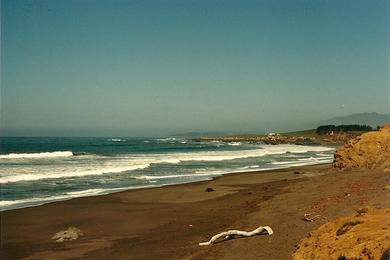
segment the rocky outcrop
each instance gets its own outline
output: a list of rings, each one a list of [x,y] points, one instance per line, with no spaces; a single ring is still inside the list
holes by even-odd
[[[350,140],[341,148],[336,151],[334,158],[333,166],[338,169],[342,169],[365,168],[370,169],[379,168],[390,169],[390,123],[378,131],[368,132]]]
[[[229,143],[230,142],[247,142],[253,144],[268,144],[272,145],[285,144],[308,145],[317,145],[321,143],[313,137],[295,136],[282,136],[278,135],[276,136],[259,136],[237,137],[229,137],[211,138],[205,137],[198,139],[193,139],[193,141],[197,141],[201,142],[206,141],[217,141]]]
[[[358,210],[355,216],[343,217],[327,223],[323,225],[311,233],[299,243],[298,247],[292,257],[293,260],[314,259],[341,259],[350,260],[359,259],[363,260],[374,259],[387,259],[388,251],[390,247],[389,222],[390,214],[390,209],[379,209],[365,208]]]

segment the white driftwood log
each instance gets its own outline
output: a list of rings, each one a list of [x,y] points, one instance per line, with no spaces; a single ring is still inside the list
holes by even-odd
[[[224,232],[218,234],[212,237],[209,241],[205,242],[199,243],[200,246],[206,245],[210,245],[216,241],[218,239],[222,237],[224,237],[227,239],[228,239],[235,235],[240,236],[248,237],[261,234],[262,233],[265,231],[269,234],[267,235],[271,235],[273,234],[273,230],[268,226],[260,226],[260,227],[250,232],[235,230],[231,230]]]

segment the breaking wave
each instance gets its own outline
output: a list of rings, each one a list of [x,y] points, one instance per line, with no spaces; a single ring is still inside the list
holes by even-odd
[[[49,152],[33,153],[12,153],[4,155],[0,155],[0,159],[26,159],[30,158],[33,159],[44,158],[63,157],[68,157],[73,156],[73,152],[71,151],[57,151],[53,152]]]
[[[195,152],[173,153],[149,154],[127,154],[111,157],[93,155],[86,157],[74,156],[70,162],[63,162],[46,165],[21,165],[5,170],[0,168],[0,184],[24,181],[35,181],[43,179],[74,178],[87,176],[126,172],[144,169],[149,167],[154,164],[178,164],[184,162],[195,161],[202,162],[214,162],[248,158],[260,157],[270,155],[279,155],[289,153],[322,152],[335,150],[333,148],[309,146],[283,145],[265,146],[267,145],[259,146],[255,149],[230,151],[213,151]],[[63,156],[72,156],[73,152],[57,152],[33,154],[14,154],[7,155],[6,159],[35,158],[43,158]],[[322,161],[312,158],[304,159],[314,163],[321,163],[327,159]],[[275,162],[275,164],[290,164],[287,162]],[[290,163],[296,163],[296,160]]]
[[[38,197],[26,199],[12,200],[0,200],[0,212],[8,209],[20,208],[32,206],[36,206],[48,203],[49,202],[68,200],[74,198],[82,197],[95,196],[101,195],[118,192],[126,190],[134,189],[139,188],[146,188],[156,186],[154,185],[139,185],[141,186],[123,187],[119,188],[95,189],[91,189],[79,191],[69,192],[55,196],[45,197]]]
[[[238,146],[242,144],[241,142],[229,142],[228,145],[233,146]]]
[[[108,139],[108,141],[115,142],[123,142],[128,141],[126,139],[114,138],[110,138],[112,139]]]
[[[99,169],[82,170],[78,171],[74,169],[70,169],[65,171],[52,172],[57,170],[55,169],[46,173],[32,173],[12,175],[4,176],[0,177],[0,184],[15,182],[26,181],[34,181],[44,179],[70,178],[97,175],[101,175],[109,173],[117,173],[135,170],[138,169],[142,169],[146,168],[150,166],[150,164],[140,164],[142,165],[137,165],[118,167],[103,167]]]

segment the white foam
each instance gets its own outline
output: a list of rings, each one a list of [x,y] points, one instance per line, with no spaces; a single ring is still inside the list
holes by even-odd
[[[31,159],[40,158],[45,158],[62,157],[66,157],[73,156],[73,153],[70,151],[54,151],[56,152],[52,152],[32,153],[12,153],[5,155],[0,155],[0,159],[23,159],[27,158]]]
[[[288,152],[293,153],[305,153],[311,151],[315,152],[318,151],[330,151],[334,150],[333,148],[313,146],[284,145],[260,145],[256,147],[261,149],[242,150],[236,151],[221,151],[203,152],[181,153],[166,155],[161,156],[159,159],[161,163],[178,163],[188,161],[218,161],[231,160],[243,158],[260,157],[267,155],[284,154]]]
[[[298,147],[292,146],[283,145],[279,146],[274,146],[272,147],[264,146],[259,149],[245,150],[235,151],[220,151],[181,153],[160,156],[157,160],[161,163],[178,163],[188,161],[218,161],[231,160],[243,158],[259,157],[267,155],[280,154],[284,154],[289,151],[295,153],[304,153],[311,150],[322,149],[318,147]],[[323,149],[328,149],[327,147]]]
[[[333,157],[333,154],[319,153],[317,153],[316,156],[323,157]]]
[[[233,146],[238,146],[242,144],[241,142],[229,142],[228,145]]]
[[[312,157],[308,157],[310,158],[300,158],[296,160],[303,161],[315,161],[319,159]]]
[[[290,167],[296,166],[300,166],[316,164],[327,163],[332,162],[332,160],[328,159],[322,159],[324,158],[318,159],[314,158],[314,159],[307,158],[309,159],[305,160],[303,159],[297,162],[298,161],[289,161],[271,162],[271,164],[276,165],[287,165]]]
[[[296,161],[281,161],[279,162],[271,162],[271,164],[278,165],[292,164],[298,162]]]
[[[321,157],[317,158],[313,157],[305,158],[300,158],[297,160],[302,161],[315,161],[328,160],[332,160],[333,158],[333,156],[328,156],[326,157]]]
[[[250,169],[258,168],[261,166],[257,165],[249,165],[251,166],[247,166],[239,168],[240,170],[243,169],[241,170]]]
[[[13,200],[0,200],[0,211],[4,211],[4,210],[20,208],[41,205],[50,202],[68,200],[74,198],[82,197],[95,196],[127,190],[145,188],[153,187],[156,185],[144,185],[140,186],[124,187],[118,188],[96,189],[81,190],[83,191],[68,192],[60,195],[48,197],[39,197],[27,199]]]
[[[163,154],[136,155],[122,155],[115,157],[105,157],[93,156],[92,158],[86,157],[80,161],[76,156],[72,158],[73,163],[69,165],[32,165],[28,167],[16,168],[9,168],[5,171],[0,168],[0,184],[21,181],[34,181],[44,179],[79,177],[91,175],[98,175],[123,172],[146,168],[155,163],[169,163],[174,164],[186,161],[215,161],[230,160],[238,158],[259,157],[271,154],[300,153],[304,151],[330,151],[334,148],[307,146],[281,145],[270,146],[259,146],[259,149],[235,151],[193,152],[189,153]],[[260,168],[262,165],[251,165],[235,169],[216,170],[208,169],[204,169],[193,173],[179,174],[170,174],[157,176],[149,174],[141,175],[133,178],[148,181],[150,185],[144,186],[136,186],[119,188],[99,189],[99,188],[70,192],[50,197],[41,197],[28,199],[14,200],[4,200],[0,201],[0,211],[10,209],[33,206],[44,204],[49,202],[87,196],[93,196],[105,194],[123,190],[151,187],[162,185],[161,180],[166,179],[172,184],[172,182],[179,183],[204,179],[209,179],[215,176],[236,172],[261,171],[316,164],[332,162],[332,158],[318,157],[320,158],[311,157],[309,158],[299,158],[303,160],[293,160],[281,162],[273,162]],[[79,164],[84,161],[86,161],[84,165]]]
[[[96,175],[102,175],[108,173],[117,173],[135,170],[138,169],[143,169],[149,167],[150,164],[143,164],[141,165],[137,165],[117,167],[103,167],[99,169],[95,169],[76,171],[72,170],[64,171],[58,171],[58,169],[56,173],[49,172],[43,173],[27,173],[15,175],[0,176],[0,184],[23,181],[34,181],[44,179],[70,178],[75,177],[80,177]]]
[[[7,207],[12,205],[21,204],[32,203],[37,202],[41,202],[40,204],[36,204],[34,205],[39,205],[43,204],[48,201],[52,201],[65,199],[68,197],[64,196],[54,196],[50,197],[45,197],[39,198],[41,197],[29,199],[15,200],[4,200],[0,201],[0,210],[5,210],[2,208]]]
[[[289,154],[287,154],[283,157],[290,158],[301,158],[302,156],[303,155],[298,155],[287,153]]]
[[[242,158],[263,157],[261,156],[291,153],[304,153],[310,151],[317,152],[330,151],[334,150],[333,148],[313,146],[281,145],[258,145],[256,149],[252,149],[233,151],[217,151],[157,154],[126,154],[113,157],[97,156],[84,157],[80,160],[78,156],[73,157],[71,161],[45,165],[31,165],[31,164],[12,166],[8,168],[0,168],[0,184],[23,181],[35,181],[45,179],[70,178],[124,172],[147,168],[151,165],[164,163],[169,164],[177,164],[182,162],[195,161],[207,161],[212,162],[238,159]],[[59,152],[63,155],[73,155],[72,152]],[[48,153],[52,156],[59,153]]]
[[[217,175],[221,175],[221,173],[217,172],[211,172],[209,173],[200,173],[186,174],[182,174],[164,175],[160,176],[144,175],[134,177],[135,179],[144,180],[150,180],[169,179],[174,178],[191,177],[208,176]]]
[[[108,139],[109,141],[116,142],[124,142],[128,140],[117,138],[111,138],[113,139]]]
[[[160,138],[156,139],[156,141],[163,142],[167,142],[179,140],[176,138],[171,137],[173,138]]]

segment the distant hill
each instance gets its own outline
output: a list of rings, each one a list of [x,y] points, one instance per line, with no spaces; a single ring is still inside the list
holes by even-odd
[[[388,114],[381,114],[377,113],[373,112],[375,113],[361,113],[349,115],[347,116],[337,117],[327,120],[320,122],[319,121],[319,125],[333,125],[352,124],[369,125],[375,128],[379,125],[381,126],[385,124],[386,123],[390,123],[390,113]]]
[[[210,137],[221,136],[226,135],[226,133],[220,132],[185,132],[187,133],[183,133],[173,134],[169,136],[172,137],[176,137],[189,138],[193,138],[206,137],[204,136]]]

